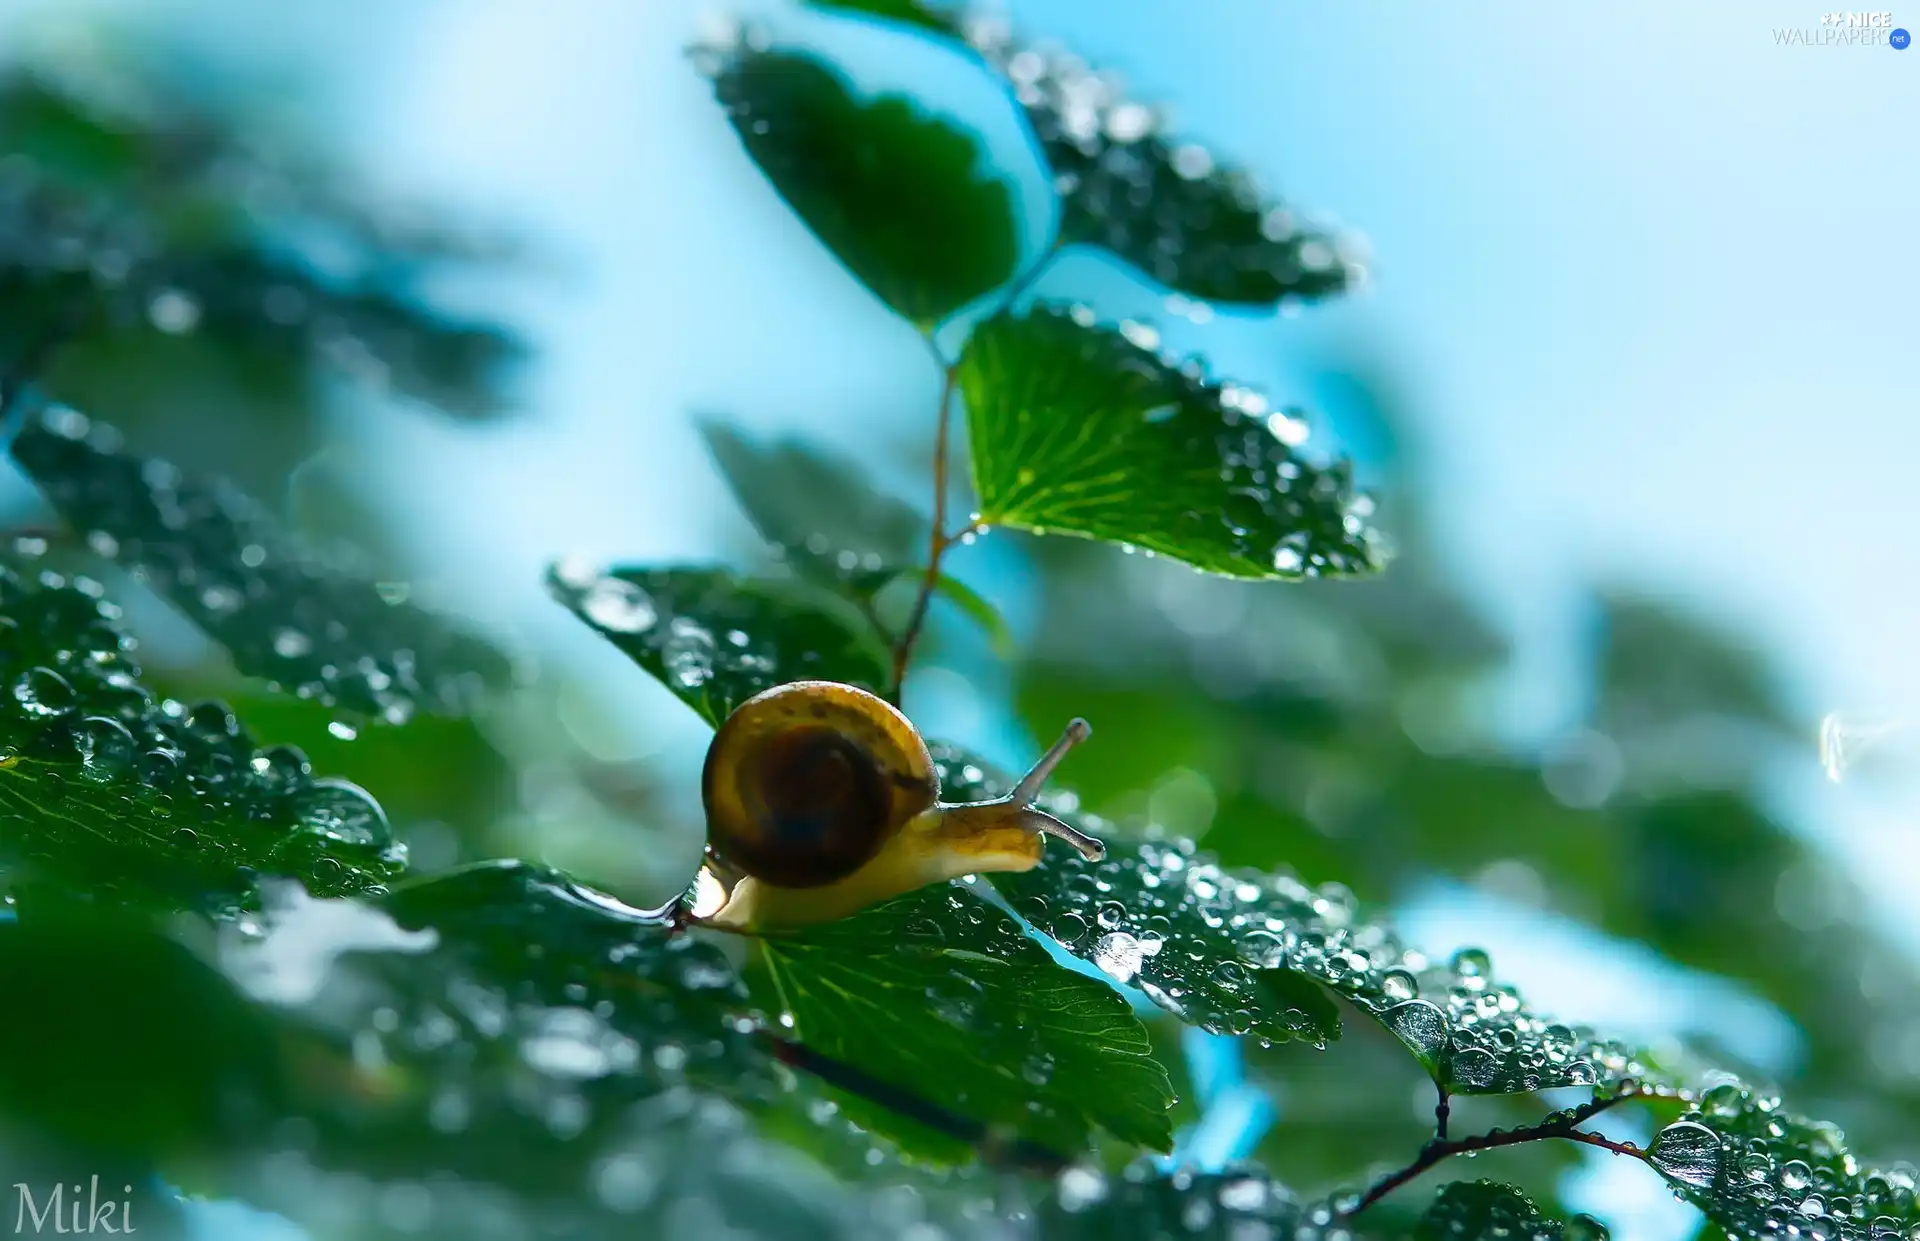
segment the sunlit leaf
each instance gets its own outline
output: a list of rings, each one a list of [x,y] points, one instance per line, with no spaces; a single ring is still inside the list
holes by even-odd
[[[768,1004],[790,1014],[795,1037],[805,1044],[948,1111],[1066,1157],[1086,1149],[1096,1127],[1130,1143],[1165,1150],[1172,1139],[1167,1114],[1173,1098],[1165,1072],[1151,1057],[1147,1034],[1119,994],[1098,981],[1060,967],[1003,912],[947,884],[806,931],[762,940]],[[863,1100],[847,1101],[855,1118],[933,1157],[956,1158],[955,1139],[901,1129],[900,1119]]]
[[[1009,186],[984,165],[980,146],[969,133],[924,114],[904,95],[858,99],[838,72],[814,57],[794,52],[761,52],[738,46],[722,54],[714,75],[715,92],[751,156],[795,211],[846,266],[892,309],[926,328],[1012,278],[1018,250]]]
[[[1414,1233],[1415,1241],[1559,1241],[1569,1233],[1565,1224],[1542,1215],[1534,1202],[1514,1186],[1483,1180],[1472,1182],[1456,1182],[1443,1187],[1421,1219]],[[1592,1231],[1577,1232],[1578,1241],[1597,1241]]]
[[[567,560],[551,567],[546,580],[550,593],[716,727],[746,698],[794,680],[819,679],[839,681],[881,693],[890,678],[889,654],[871,623],[844,599],[798,582],[739,578],[723,570],[700,568],[617,568],[604,573]]]
[[[223,704],[157,701],[141,683],[114,606],[101,600],[98,584],[46,574],[27,583],[0,569],[0,640],[7,683],[0,724],[0,854],[30,874],[52,875],[103,898],[218,910],[247,902],[258,874],[292,876],[325,896],[368,889],[400,872],[404,854],[392,842],[385,814],[370,795],[346,781],[315,777],[303,753],[286,746],[260,747]]]
[[[300,693],[390,722],[404,722],[416,708],[453,715],[469,709],[486,687],[509,680],[508,661],[486,642],[396,596],[393,591],[304,545],[262,506],[223,480],[198,477],[160,459],[127,452],[115,431],[63,406],[49,405],[30,416],[11,444],[12,455],[92,551],[120,562],[161,593],[227,649],[237,668]]]
[[[1247,389],[1188,374],[1146,347],[1142,333],[1097,326],[1086,316],[1038,307],[1024,314],[1003,314],[982,325],[971,338],[960,361],[959,382],[966,401],[974,480],[982,522],[1040,532],[1078,535],[1155,551],[1213,573],[1252,578],[1293,578],[1360,573],[1376,568],[1384,553],[1367,521],[1372,503],[1352,490],[1347,463],[1314,466],[1294,451],[1296,420],[1267,410],[1264,399]]]

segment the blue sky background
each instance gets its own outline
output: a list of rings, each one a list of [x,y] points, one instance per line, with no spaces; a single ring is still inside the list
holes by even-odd
[[[1807,0],[1563,3],[1220,0],[1014,0],[1015,19],[1127,74],[1139,96],[1174,101],[1182,130],[1249,166],[1297,205],[1329,211],[1370,238],[1375,281],[1366,296],[1283,321],[1248,317],[1167,326],[1168,339],[1286,400],[1329,354],[1387,359],[1413,401],[1447,555],[1496,620],[1516,634],[1520,669],[1506,719],[1517,737],[1546,735],[1584,707],[1570,695],[1583,621],[1577,587],[1601,577],[1645,587],[1723,620],[1784,657],[1807,722],[1803,764],[1780,775],[1782,803],[1841,855],[1917,946],[1920,914],[1898,907],[1920,876],[1920,800],[1908,779],[1875,789],[1821,780],[1813,739],[1826,710],[1920,711],[1920,507],[1910,479],[1920,458],[1920,173],[1920,49],[1779,46],[1776,29],[1818,29],[1821,9]],[[937,381],[912,335],[838,269],[757,176],[680,51],[710,7],[687,0],[335,0],[326,6],[9,0],[0,37],[51,11],[143,10],[146,22],[194,29],[276,77],[379,180],[525,227],[560,255],[560,271],[508,307],[533,329],[542,356],[524,417],[492,430],[459,429],[418,411],[349,413],[367,486],[427,475],[435,484],[410,498],[434,561],[477,610],[528,628],[584,666],[616,668],[618,657],[544,600],[537,572],[557,551],[630,559],[710,553],[736,524],[687,415],[718,410],[759,428],[816,435],[888,469],[922,427]],[[1410,936],[1442,949],[1472,933],[1542,1005],[1571,1018],[1658,1020],[1709,1001],[1688,978],[1615,963],[1619,986],[1567,988],[1567,955],[1598,951],[1515,913],[1492,920],[1446,893],[1406,914]],[[944,56],[857,31],[838,35],[868,85],[912,85],[986,130],[996,149],[1021,157],[1008,107]],[[706,734],[648,699],[633,707],[628,748],[694,767]],[[1042,288],[1097,295],[1103,311],[1153,314],[1159,295],[1089,263],[1063,265]],[[1685,1222],[1636,1168],[1639,1199],[1612,1198],[1616,1234],[1659,1238]],[[1896,23],[1920,30],[1920,9],[1894,8]],[[901,420],[876,434],[872,411],[887,407]]]

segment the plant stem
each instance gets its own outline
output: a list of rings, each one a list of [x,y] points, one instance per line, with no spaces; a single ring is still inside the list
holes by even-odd
[[[1346,1214],[1351,1218],[1447,1158],[1458,1155],[1552,1138],[1569,1140],[1645,1160],[1648,1152],[1630,1143],[1614,1141],[1603,1136],[1579,1130],[1577,1126],[1615,1105],[1636,1097],[1632,1092],[1594,1098],[1581,1106],[1556,1113],[1535,1125],[1509,1130],[1497,1130],[1456,1140],[1444,1138],[1444,1112],[1436,1111],[1441,1118],[1442,1135],[1427,1143],[1410,1164],[1376,1182]],[[1442,1108],[1448,1107],[1443,1096]]]
[[[1445,1141],[1448,1136],[1448,1127],[1451,1111],[1449,1094],[1444,1085],[1436,1083],[1437,1099],[1435,1109],[1436,1126],[1435,1133],[1436,1140]]]
[[[941,561],[948,548],[973,529],[971,525],[951,536],[945,531],[951,410],[957,374],[956,364],[946,364],[943,369],[937,420],[933,470],[934,477],[928,561],[906,624],[893,649],[892,695],[897,705],[912,652],[924,624],[931,597],[939,579]]]

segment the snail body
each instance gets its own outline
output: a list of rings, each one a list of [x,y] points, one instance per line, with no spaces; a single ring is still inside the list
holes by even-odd
[[[969,874],[1028,870],[1039,863],[1047,835],[1060,838],[1092,860],[1104,856],[1103,845],[1032,805],[1047,777],[1071,748],[1091,732],[1078,718],[1007,797],[980,803],[942,804],[935,765],[917,730],[897,708],[867,691],[834,682],[802,681],[776,687],[742,703],[722,725],[709,748],[701,784],[709,837],[701,887],[723,895],[712,908],[695,908],[695,920],[713,926],[752,931],[827,922],[921,887]]]

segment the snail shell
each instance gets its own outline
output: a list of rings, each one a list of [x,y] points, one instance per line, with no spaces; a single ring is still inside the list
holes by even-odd
[[[910,721],[887,701],[851,685],[804,680],[770,689],[741,704],[722,725],[710,746],[702,778],[709,851],[726,866],[783,889],[819,888],[845,878],[867,864],[906,823],[937,804],[938,782],[927,747]]]

